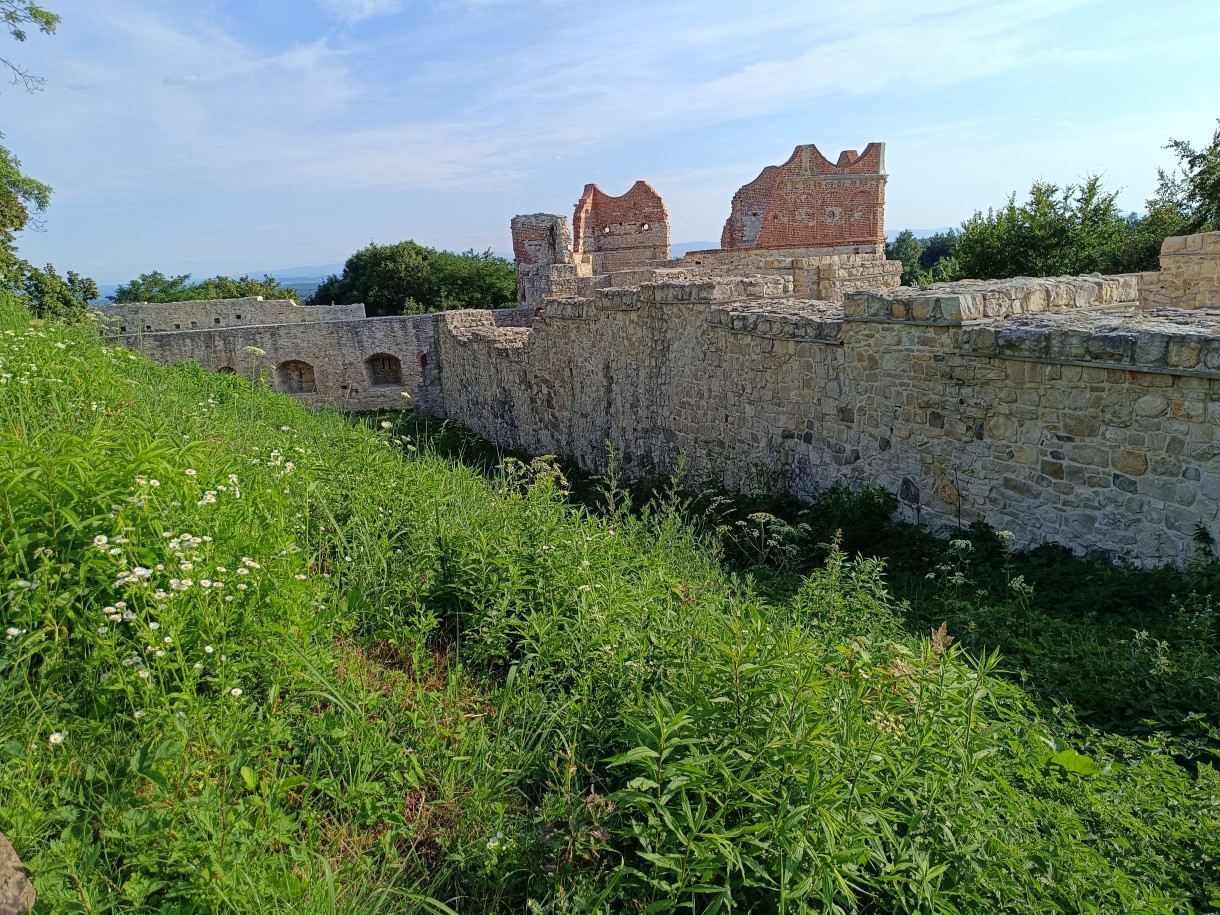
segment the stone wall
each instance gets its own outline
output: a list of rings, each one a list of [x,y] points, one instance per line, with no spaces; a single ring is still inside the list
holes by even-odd
[[[794,293],[797,297],[840,302],[846,293],[866,289],[888,289],[900,286],[902,266],[900,261],[886,261],[884,246],[861,245],[838,248],[753,249],[695,251],[686,253],[679,263],[688,272],[710,276],[729,276],[762,273],[791,278]]]
[[[1167,238],[1162,245],[1160,256],[1161,272],[1141,275],[1141,300],[1149,307],[1169,307],[1187,308],[1220,307],[1220,231],[1194,235]]]
[[[662,264],[669,259],[670,231],[668,215],[662,198],[648,182],[640,180],[624,194],[615,198],[606,194],[595,184],[586,185],[580,199],[575,206],[573,229],[577,259],[587,258],[593,275]]]
[[[222,327],[351,320],[365,317],[364,305],[338,306],[301,306],[290,300],[266,301],[260,296],[229,299],[202,300],[167,303],[126,303],[99,307],[98,312],[120,333],[129,333],[196,330]]]
[[[520,306],[538,307],[547,296],[574,296],[580,292],[579,278],[591,276],[591,265],[584,263],[576,265],[571,238],[566,217],[550,214],[515,215],[511,223],[517,281],[517,301]]]
[[[786,278],[760,276],[605,288],[587,297],[549,300],[532,330],[504,331],[485,313],[461,312],[440,316],[443,408],[492,440],[537,453],[564,453],[591,470],[605,469],[610,442],[628,473],[666,473],[684,461],[688,472],[739,486],[783,489],[810,498],[837,481],[878,484],[900,495],[908,518],[953,526],[981,519],[1014,533],[1019,546],[1053,540],[1094,555],[1179,562],[1189,554],[1197,527],[1220,538],[1220,308],[1187,312],[1140,309],[1137,276],[950,283],[940,287],[847,293],[843,305],[795,298]]]
[[[783,165],[766,167],[758,177],[738,190],[732,201],[731,213],[722,232],[721,249],[829,247],[872,245],[884,252],[884,143],[870,143],[862,153],[845,149],[833,164],[812,144],[798,146]]]

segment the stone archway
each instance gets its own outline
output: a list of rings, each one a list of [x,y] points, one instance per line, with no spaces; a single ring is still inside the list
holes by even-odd
[[[398,357],[385,353],[378,353],[366,358],[366,370],[372,386],[401,386],[403,382],[403,375],[401,362]]]
[[[313,366],[306,362],[299,360],[289,360],[280,364],[276,370],[277,386],[281,391],[292,394],[317,393],[316,379]]]

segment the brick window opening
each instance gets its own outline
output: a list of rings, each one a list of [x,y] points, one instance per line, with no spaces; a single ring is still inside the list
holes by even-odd
[[[380,352],[369,357],[366,361],[369,377],[373,386],[401,386],[403,378],[401,362],[396,356]]]
[[[174,326],[175,330],[180,330],[181,328],[181,324],[179,323],[175,323]]]
[[[317,392],[315,375],[313,366],[303,361],[297,360],[289,360],[279,365],[276,370],[277,386],[282,392],[294,394],[313,393]]]
[[[227,374],[236,374],[236,369],[230,366],[223,366],[218,369],[218,373]]]
[[[215,317],[214,320],[214,324],[218,325],[221,323],[221,319],[219,317]]]
[[[124,334],[127,330],[127,329],[126,325],[121,325],[120,328],[120,332]]]

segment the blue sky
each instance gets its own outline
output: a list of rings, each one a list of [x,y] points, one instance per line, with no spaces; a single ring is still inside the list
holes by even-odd
[[[386,243],[408,238],[443,248],[509,251],[509,220],[515,213],[552,212],[568,215],[586,181],[617,195],[644,177],[666,198],[675,242],[717,239],[734,191],[801,143],[814,142],[829,156],[876,141],[887,143],[887,227],[951,226],[1041,179],[1067,183],[1099,171],[1127,209],[1139,209],[1156,184],[1156,169],[1174,165],[1167,139],[1209,140],[1220,113],[1220,79],[1214,74],[1220,3],[1215,0],[901,0],[723,2],[698,0],[45,0],[64,20],[56,35],[3,45],[5,52],[48,80],[35,96],[5,85],[0,94],[0,128],[26,171],[56,189],[44,232],[26,232],[19,244],[23,256],[116,283],[152,269],[201,276],[339,262],[371,240]]]

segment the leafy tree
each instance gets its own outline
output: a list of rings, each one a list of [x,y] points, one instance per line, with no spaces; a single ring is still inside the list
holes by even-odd
[[[98,287],[92,278],[82,276],[73,271],[68,271],[65,279],[60,277],[53,266],[49,264],[43,269],[29,267],[23,280],[23,288],[34,314],[42,318],[52,318],[70,322],[82,321],[86,315],[89,302],[99,297]]]
[[[27,0],[0,0],[0,17],[14,39],[19,42],[24,42],[27,37],[26,27],[33,26],[45,34],[52,34],[60,21],[59,16],[46,10]],[[9,58],[0,57],[0,63],[12,73],[14,84],[23,86],[27,91],[36,91],[45,84],[45,78],[34,75]]]
[[[1185,232],[1220,231],[1220,118],[1210,146],[1196,151],[1189,142],[1171,139],[1167,147],[1177,152],[1183,175],[1181,179],[1176,180],[1162,171],[1160,175],[1159,197],[1164,206],[1177,208],[1185,217]]]
[[[461,254],[429,248],[408,240],[392,245],[371,244],[349,257],[341,275],[328,277],[313,293],[311,304],[364,304],[370,316],[421,313],[463,308],[497,308],[515,303],[515,271],[511,263],[488,250],[480,254],[471,250]]]
[[[158,271],[153,271],[119,286],[109,300],[116,303],[139,302],[168,302],[260,296],[266,299],[291,299],[299,301],[296,290],[290,287],[281,287],[275,278],[265,274],[261,281],[245,276],[235,279],[219,275],[196,283],[190,283],[190,274],[167,276]]]
[[[49,263],[43,270],[33,267],[18,256],[15,243],[17,235],[29,225],[39,226],[39,217],[49,206],[52,188],[24,174],[19,161],[7,148],[0,146],[0,285],[9,290],[23,294],[34,313],[40,316],[72,321],[84,319],[89,299],[97,298],[98,290],[93,280],[71,271],[63,279]],[[25,0],[0,0],[0,18],[15,40],[22,42],[27,38],[26,28],[32,26],[46,34],[53,33],[60,20],[59,16]],[[11,72],[15,84],[30,92],[38,91],[45,82],[44,78],[34,75],[9,58],[0,57],[0,64]]]
[[[923,246],[915,237],[912,231],[908,229],[902,231],[895,239],[892,244],[887,244],[886,255],[888,259],[900,261],[903,265],[901,280],[902,285],[909,286],[913,284],[920,269],[920,258],[923,252]]]
[[[10,285],[18,282],[24,263],[18,259],[15,246],[16,235],[40,214],[45,211],[50,202],[51,188],[47,185],[23,174],[20,169],[20,162],[5,148],[0,145],[0,275]]]
[[[931,270],[938,262],[953,255],[959,238],[958,234],[955,230],[951,229],[945,232],[939,232],[927,238],[919,240],[923,248],[919,261],[920,268],[925,271]]]
[[[1017,276],[1045,276],[1087,273],[1105,269],[1112,265],[1124,234],[1128,229],[1127,221],[1115,205],[1117,193],[1103,190],[1098,176],[1088,176],[1082,184],[1062,186],[1035,180],[1025,203],[1017,205],[1015,192],[1000,211],[977,212],[964,223],[954,255],[965,276],[980,278],[1001,278]]]

